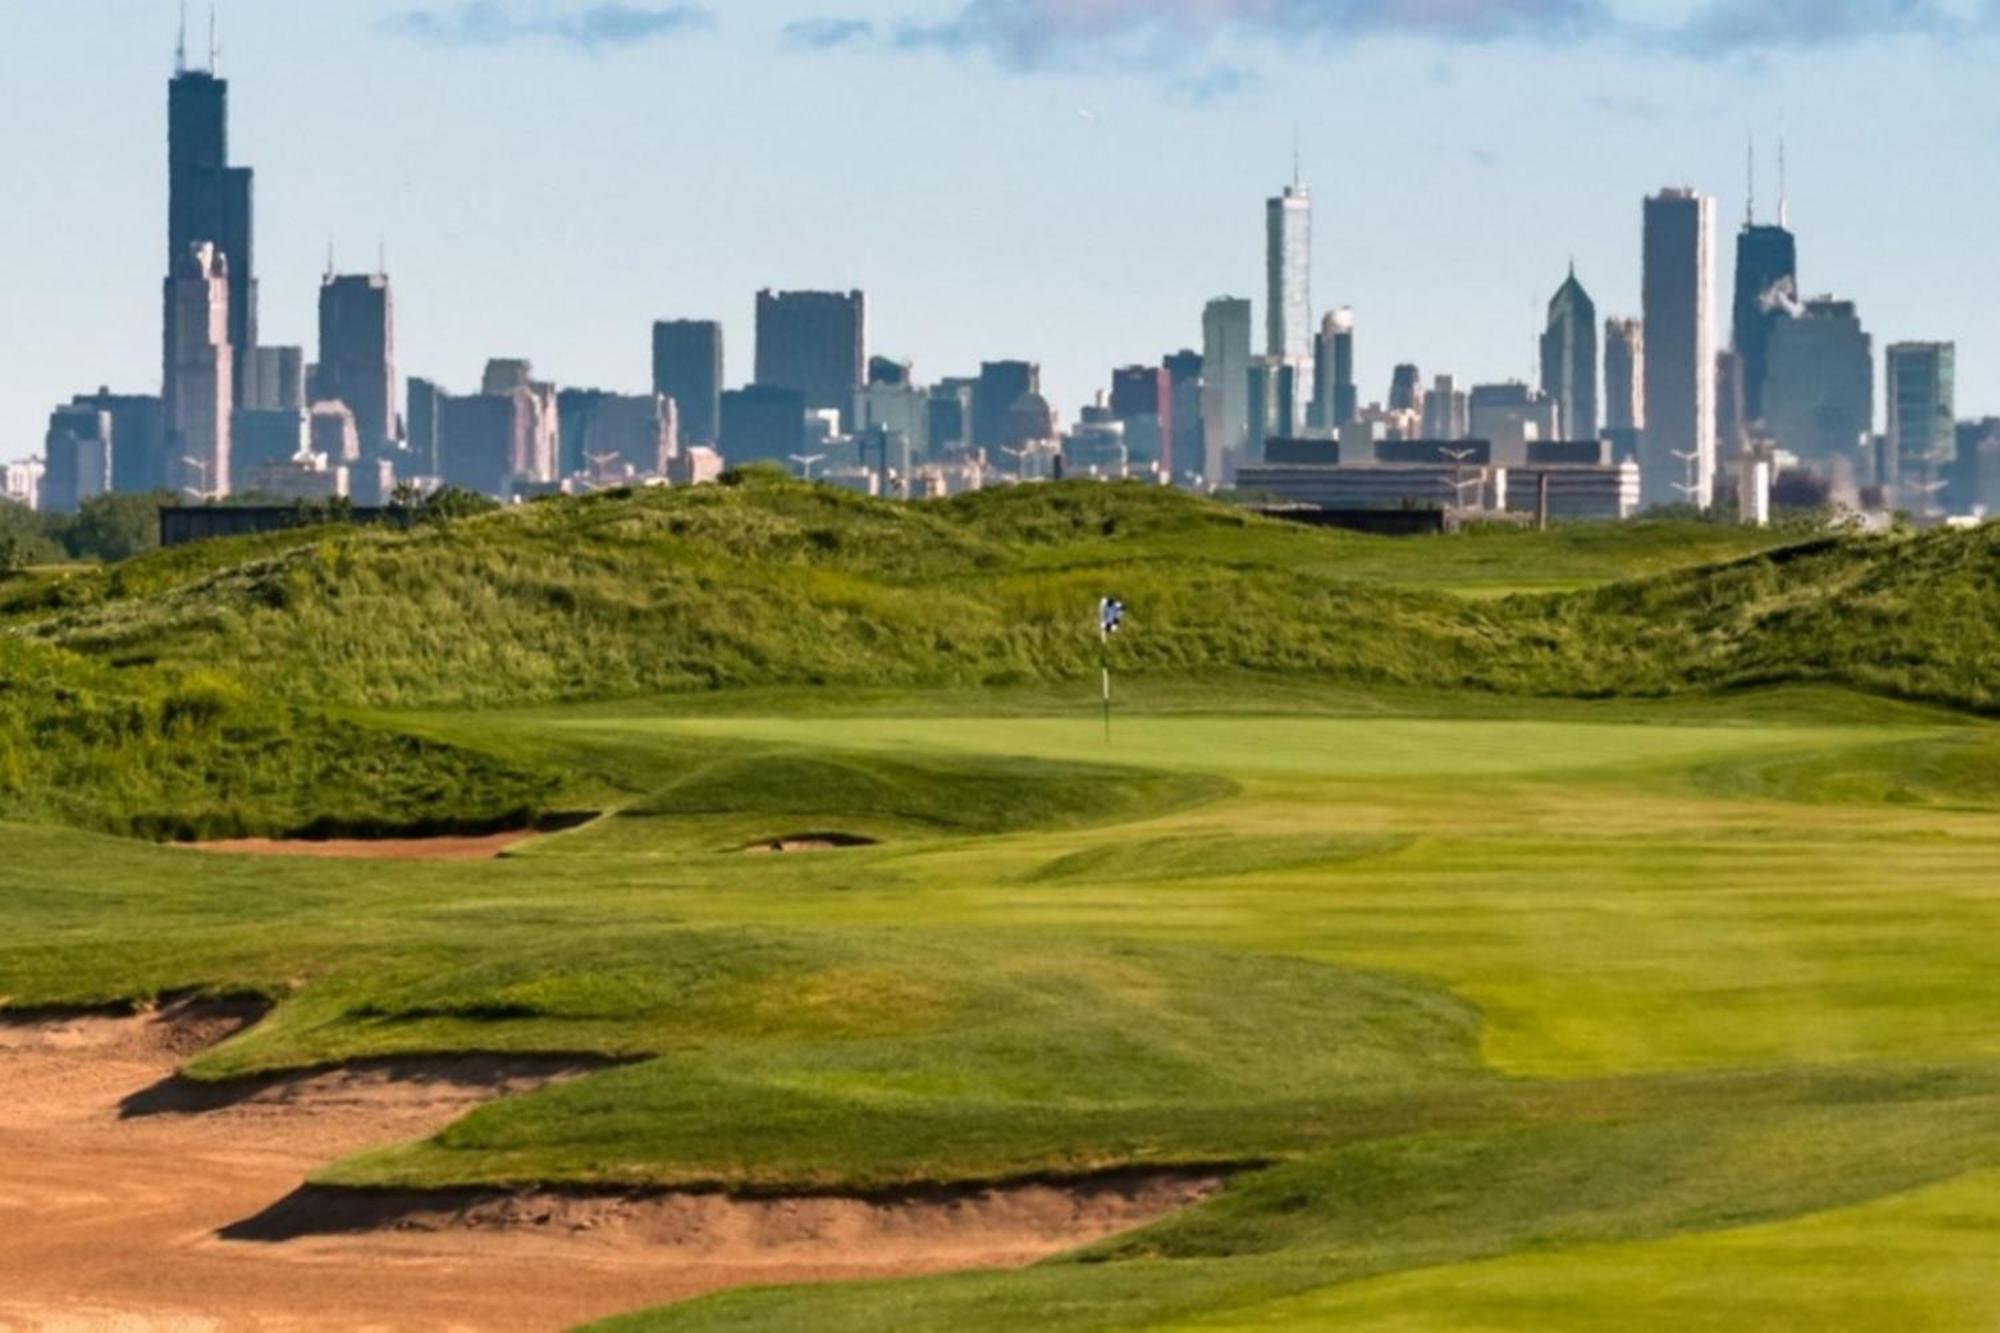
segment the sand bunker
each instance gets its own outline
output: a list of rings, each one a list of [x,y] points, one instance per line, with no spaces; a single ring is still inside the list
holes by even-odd
[[[666,1191],[395,1192],[306,1186],[259,1215],[224,1231],[232,1239],[271,1241],[378,1231],[507,1233],[563,1237],[600,1249],[670,1249],[689,1260],[781,1266],[822,1261],[831,1252],[867,1255],[872,1263],[929,1266],[957,1257],[953,1266],[1023,1263],[1142,1225],[1219,1192],[1224,1180],[1214,1173],[1132,1173],[1100,1176],[1081,1182],[922,1189],[877,1197],[805,1196],[765,1199]]]
[[[504,1058],[369,1062],[331,1071],[215,1088],[176,1076],[187,1056],[257,1019],[260,1005],[180,1004],[149,1015],[52,1014],[0,1022],[0,1328],[556,1330],[621,1311],[739,1285],[860,1278],[1018,1265],[1142,1224],[1219,1189],[1214,1175],[1137,1174],[1076,1184],[912,1193],[895,1199],[748,1199],[664,1193],[396,1194],[304,1188],[306,1174],[333,1157],[434,1132],[482,1102],[587,1071],[590,1061]]]
[[[221,840],[186,845],[195,850],[220,854],[353,860],[422,861],[471,861],[496,859],[514,847],[535,838],[580,828],[594,821],[598,816],[588,811],[544,815],[532,827],[484,834],[371,839],[265,838]]]
[[[513,847],[537,836],[535,831],[518,831],[478,836],[370,840],[303,840],[241,839],[189,844],[194,850],[219,854],[350,860],[439,861],[471,861],[495,859]]]
[[[790,835],[752,844],[740,850],[749,855],[774,855],[824,852],[880,845],[874,839],[858,835],[839,833],[806,833]]]

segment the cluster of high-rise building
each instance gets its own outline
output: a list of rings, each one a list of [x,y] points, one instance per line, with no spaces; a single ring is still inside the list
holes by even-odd
[[[1797,241],[1782,203],[1774,223],[1748,217],[1738,239],[1727,342],[1718,337],[1716,202],[1693,189],[1667,189],[1643,202],[1641,312],[1604,320],[1573,266],[1549,302],[1537,383],[1473,383],[1399,363],[1383,400],[1364,401],[1355,382],[1357,316],[1346,306],[1314,317],[1312,195],[1298,175],[1266,204],[1267,273],[1261,350],[1252,299],[1218,296],[1201,311],[1200,346],[1113,369],[1107,388],[1068,423],[1042,393],[1040,366],[1025,358],[985,361],[974,372],[922,384],[909,362],[870,354],[868,298],[860,291],[764,291],[757,295],[751,380],[727,381],[723,325],[710,318],[663,319],[651,328],[652,384],[623,391],[554,385],[523,359],[493,358],[472,393],[397,372],[394,295],[386,271],[321,276],[317,349],[263,345],[258,338],[253,171],[229,157],[228,85],[213,66],[190,68],[184,46],[169,91],[169,209],[159,394],[81,393],[51,414],[44,459],[7,470],[8,491],[64,511],[105,490],[172,491],[195,501],[245,496],[382,503],[400,488],[459,487],[507,499],[624,484],[699,484],[729,466],[764,460],[874,494],[918,498],[999,483],[1066,476],[1137,477],[1206,490],[1232,486],[1329,506],[1429,505],[1498,510],[1534,502],[1559,512],[1621,517],[1655,505],[1733,506],[1761,518],[1772,498],[1944,514],[2000,506],[2000,423],[1956,421],[1951,343],[1899,342],[1886,349],[1885,430],[1877,430],[1876,354],[1852,301],[1801,295]]]

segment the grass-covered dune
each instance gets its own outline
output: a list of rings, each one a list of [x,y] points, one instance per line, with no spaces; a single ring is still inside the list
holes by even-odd
[[[1402,544],[1283,525],[1174,492],[1090,484],[1022,488],[925,506],[894,505],[750,473],[731,486],[566,500],[409,532],[338,529],[152,555],[109,572],[61,582],[11,603],[9,621],[21,632],[111,664],[227,664],[256,693],[319,704],[413,706],[514,703],[768,685],[986,686],[1079,681],[1096,669],[1096,597],[1115,591],[1133,607],[1132,632],[1115,647],[1121,672],[1167,676],[1251,669],[1375,687],[1464,688],[1549,697],[1655,693],[1812,680],[1975,709],[2000,708],[2000,534],[1826,539],[1805,548],[1761,550],[1722,566],[1672,570],[1677,545],[1688,560],[1736,554],[1765,536],[1694,527],[1628,530],[1632,568],[1670,572],[1576,592],[1480,600],[1433,591],[1439,570],[1475,558],[1489,587],[1496,565],[1530,588],[1607,565],[1602,534],[1472,536]]]
[[[561,785],[550,772],[519,767],[470,750],[334,719],[297,704],[253,697],[228,673],[212,670],[159,673],[120,672],[60,650],[0,636],[0,818],[31,819],[156,839],[185,840],[275,835],[354,836],[471,831],[525,826],[545,811]]]

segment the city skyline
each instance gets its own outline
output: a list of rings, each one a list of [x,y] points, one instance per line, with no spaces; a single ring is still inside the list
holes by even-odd
[[[551,299],[543,285],[548,269],[569,273],[580,247],[560,248],[543,263],[485,269],[468,290],[445,295],[439,271],[470,277],[454,259],[433,266],[441,223],[381,227],[398,293],[400,361],[406,370],[462,391],[475,387],[486,358],[519,354],[555,380],[638,391],[650,384],[649,333],[653,319],[717,317],[724,324],[733,384],[748,379],[754,327],[746,307],[759,287],[862,288],[869,292],[874,350],[916,361],[923,379],[975,373],[982,360],[1020,358],[1044,365],[1047,393],[1069,418],[1092,393],[1109,388],[1111,369],[1202,343],[1201,306],[1224,292],[1261,292],[1264,264],[1257,210],[1289,173],[1290,126],[1278,123],[1247,149],[1239,142],[1219,161],[1256,179],[1241,199],[1207,189],[1157,201],[1157,206],[1207,215],[1209,244],[1152,254],[1157,279],[1138,285],[1112,265],[1092,282],[1045,289],[1042,321],[1024,318],[1016,296],[991,301],[989,319],[963,307],[985,264],[972,262],[969,248],[949,270],[922,250],[909,253],[913,266],[942,279],[913,293],[893,262],[900,243],[920,229],[876,213],[886,244],[860,245],[845,263],[806,264],[794,252],[822,247],[809,236],[730,258],[731,272],[760,272],[756,285],[712,299],[707,265],[634,247],[629,256],[653,277],[644,282],[575,281],[566,300]],[[1359,147],[1305,116],[1301,134],[1305,181],[1339,200],[1321,212],[1313,239],[1329,274],[1314,291],[1314,317],[1338,304],[1357,307],[1359,393],[1363,403],[1385,397],[1391,365],[1409,360],[1467,383],[1515,378],[1535,382],[1534,345],[1542,320],[1527,318],[1528,302],[1541,303],[1561,269],[1529,272],[1523,262],[1482,274],[1460,298],[1476,318],[1422,311],[1418,288],[1405,298],[1358,297],[1427,252],[1422,227],[1394,247],[1363,241],[1354,225],[1368,214],[1342,186],[1341,155]],[[286,195],[335,221],[373,201],[382,215],[408,214],[407,188],[371,192],[346,178],[373,160],[362,135],[340,154],[307,140],[288,145],[289,127],[316,117],[302,99],[278,95],[296,51],[271,60],[263,47],[284,24],[254,13],[226,15],[224,67],[236,106],[232,160],[255,165],[259,195],[258,260],[264,342],[313,344],[311,319],[322,263],[301,274],[294,259],[302,245],[319,250],[326,242],[287,214]],[[34,453],[49,402],[105,385],[118,392],[145,392],[157,386],[128,350],[158,319],[126,321],[135,297],[123,291],[86,302],[97,317],[80,345],[53,319],[55,336],[8,368],[0,453]],[[1882,341],[1955,340],[1959,345],[1960,411],[1970,417],[1991,405],[1980,366],[1991,345],[1977,321],[1897,319],[1898,299],[1870,265],[1840,259],[1832,243],[1845,225],[1836,209],[1858,201],[1803,183],[1825,174],[1798,167],[1813,155],[1794,132],[1794,223],[1811,262],[1812,287],[1857,300]],[[1579,255],[1579,269],[1605,314],[1638,313],[1637,198],[1685,174],[1644,164],[1643,188],[1619,197],[1576,199],[1574,228],[1563,213],[1542,211],[1519,244]],[[165,180],[152,150],[149,167],[117,182],[125,204],[84,229],[119,253],[159,233],[151,219],[164,209]],[[534,48],[536,62],[560,82],[578,58],[619,79],[642,61],[685,60],[678,38],[652,47],[579,56],[556,44]],[[1141,80],[1098,75],[1091,91],[1114,95],[1130,116],[1164,123],[1223,114],[1187,106]],[[1055,227],[1036,251],[1052,276],[1093,253],[1092,232],[1079,226],[1073,235]],[[411,43],[376,22],[327,29],[382,47],[384,74],[411,55]],[[154,81],[142,116],[119,131],[119,152],[157,144],[164,110]],[[424,51],[439,67],[521,60],[525,48],[497,41],[477,51]],[[531,209],[491,214],[500,243],[541,228]],[[699,239],[720,230],[719,210],[672,214],[673,227]],[[441,163],[488,146],[480,137],[438,137],[429,144]],[[1148,310],[1142,331],[1123,334],[1077,332],[1129,322],[1117,312],[1137,304]],[[1111,113],[1072,105],[1068,118],[1088,137]],[[1453,271],[1475,245],[1427,251],[1436,264]],[[164,74],[171,58],[171,27],[163,27],[161,47],[146,54],[154,70]],[[622,214],[626,195],[612,188],[589,215]],[[1740,135],[1717,133],[1715,155],[1740,161]],[[900,63],[892,68],[918,83],[936,73],[932,64]],[[83,289],[94,290],[105,274],[89,264],[77,271]],[[1541,59],[1541,48],[1528,43],[1505,48],[1518,61]],[[1730,197],[1704,178],[1695,187],[1723,197],[1717,213],[1732,216]],[[41,305],[10,291],[9,307],[41,315]],[[879,265],[880,280],[854,281],[845,270]],[[171,6],[121,6],[171,22]],[[1491,51],[1451,48],[1453,61],[1485,60]],[[633,321],[612,308],[644,300],[643,316]],[[1068,75],[1011,85],[1050,91]],[[1717,282],[1727,283],[1727,239],[1721,239]],[[344,268],[376,246],[349,243]],[[956,307],[963,315],[942,328],[936,311]],[[967,66],[959,73],[983,79],[1011,77]],[[439,325],[480,324],[440,338]],[[1436,81],[1438,100],[1449,101],[1454,84]],[[681,270],[700,274],[700,291],[678,277]],[[560,178],[564,164],[548,159],[542,169]],[[30,381],[31,369],[58,366]],[[771,60],[809,57],[766,52]],[[1250,115],[1239,102],[1227,115]]]

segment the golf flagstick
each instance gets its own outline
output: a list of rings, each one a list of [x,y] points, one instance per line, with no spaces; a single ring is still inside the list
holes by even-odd
[[[1112,637],[1120,631],[1126,607],[1118,597],[1105,597],[1100,599],[1100,615],[1099,619],[1101,658],[1102,701],[1105,741],[1108,746],[1112,739],[1112,682],[1109,658],[1109,644]]]

